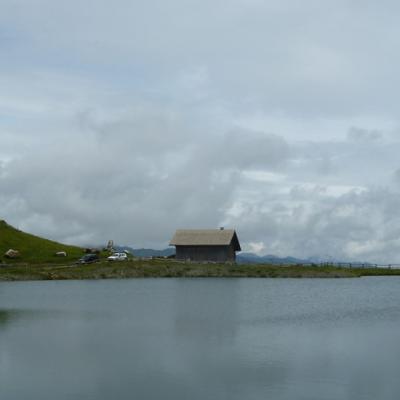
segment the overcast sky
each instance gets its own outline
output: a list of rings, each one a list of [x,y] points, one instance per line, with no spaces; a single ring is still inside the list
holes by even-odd
[[[129,246],[164,248],[177,228],[212,228],[222,226],[236,228],[244,250],[264,254],[333,257],[337,259],[400,263],[400,123],[399,119],[400,61],[400,3],[395,1],[343,0],[326,1],[314,0],[112,0],[0,0],[0,217],[16,227],[48,238],[78,245],[105,244],[110,239]]]

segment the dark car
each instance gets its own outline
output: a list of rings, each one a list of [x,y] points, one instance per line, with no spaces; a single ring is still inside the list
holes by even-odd
[[[96,254],[86,254],[77,261],[77,264],[86,264],[93,263],[99,261],[99,256]]]

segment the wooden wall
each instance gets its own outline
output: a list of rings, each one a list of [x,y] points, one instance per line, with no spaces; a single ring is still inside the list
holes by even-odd
[[[228,246],[176,246],[176,259],[180,260],[197,261],[203,261],[226,262],[234,262],[236,258],[236,255],[232,244]]]

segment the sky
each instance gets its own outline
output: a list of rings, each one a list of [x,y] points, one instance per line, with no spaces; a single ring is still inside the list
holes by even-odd
[[[345,0],[168,0],[85,0],[0,0],[0,218],[23,230],[58,241],[80,245],[105,245],[110,238],[123,246],[165,248],[177,228],[235,228],[244,251],[274,255],[400,264],[400,119],[399,108],[400,70],[400,3],[395,1]]]

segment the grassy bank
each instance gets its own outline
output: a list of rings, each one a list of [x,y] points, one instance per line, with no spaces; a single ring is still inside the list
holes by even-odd
[[[345,278],[367,276],[400,275],[400,270],[388,269],[356,269],[329,267],[258,265],[197,264],[182,263],[168,260],[129,260],[131,261],[113,263],[104,261],[95,264],[85,265],[22,264],[4,265],[0,267],[0,281],[31,280],[100,279],[107,279],[159,277],[246,277],[271,278]]]
[[[72,262],[82,256],[84,252],[82,248],[63,244],[36,236],[22,231],[13,227],[0,219],[0,262],[11,264],[30,263],[38,262],[42,264],[56,264]],[[14,260],[4,256],[5,252],[10,249],[18,250],[21,255]],[[60,258],[56,256],[56,252],[65,251],[68,256]]]

